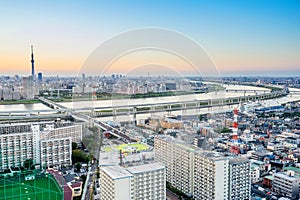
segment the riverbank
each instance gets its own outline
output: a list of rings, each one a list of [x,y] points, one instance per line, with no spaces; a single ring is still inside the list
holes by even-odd
[[[30,100],[24,99],[20,99],[22,100],[12,100],[0,101],[0,105],[5,105],[20,104],[32,104],[39,103],[41,102],[37,99]]]
[[[111,93],[113,94],[108,93],[104,94],[98,94],[96,95],[98,96],[93,98],[91,94],[83,96],[78,96],[63,98],[55,98],[51,99],[52,101],[57,102],[76,102],[80,101],[101,100],[110,100],[115,99],[113,100],[120,99],[136,99],[147,98],[164,97],[168,97],[181,95],[200,94],[206,93],[208,92],[198,91],[193,91],[189,92],[183,91],[175,91],[173,92],[166,92],[156,93],[150,92],[152,93],[138,94],[134,94],[130,95],[124,94],[119,94]]]

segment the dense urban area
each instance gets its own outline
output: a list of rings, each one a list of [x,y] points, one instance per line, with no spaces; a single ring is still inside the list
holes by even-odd
[[[242,77],[206,78],[188,77],[184,78],[168,77],[126,77],[122,75],[113,75],[109,77],[92,77],[83,75],[79,77],[43,77],[40,72],[37,77],[2,76],[0,80],[1,84],[1,101],[0,148],[0,174],[1,178],[0,199],[35,199],[35,197],[53,199],[213,199],[299,199],[300,169],[299,158],[300,110],[299,96],[300,78]],[[82,110],[78,107],[70,108],[63,103],[75,102],[128,99],[155,99],[164,97],[180,97],[183,106],[178,107],[174,102],[157,103],[155,108],[146,104],[136,108],[135,105],[117,106],[119,114],[124,109],[128,112],[133,109],[125,118],[119,118],[118,113],[111,108],[107,110],[91,106]],[[203,100],[194,108],[191,103],[185,103],[185,97],[192,94],[208,96],[212,93],[223,99],[222,103],[214,104]],[[26,105],[42,105],[42,109],[7,111],[7,106],[17,104]],[[228,93],[240,93],[226,101]],[[102,116],[92,114],[101,109]],[[276,94],[273,99],[266,94]]]

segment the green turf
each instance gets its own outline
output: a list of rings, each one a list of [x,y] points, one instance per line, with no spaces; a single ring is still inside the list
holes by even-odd
[[[137,151],[143,151],[148,149],[150,147],[145,144],[141,143],[132,143],[130,144],[122,144],[114,147],[118,150],[122,150],[122,152],[130,152],[134,151],[134,149]],[[133,147],[132,149],[129,147]]]
[[[52,176],[48,176],[50,177],[37,178],[34,180],[27,181],[23,180],[11,179],[2,179],[0,182],[0,199],[3,200],[12,200],[16,199],[21,200],[56,200],[63,199],[63,191],[58,185],[54,178]]]
[[[102,149],[106,152],[110,152],[114,150],[112,148],[108,146],[109,147],[104,147],[104,149]]]

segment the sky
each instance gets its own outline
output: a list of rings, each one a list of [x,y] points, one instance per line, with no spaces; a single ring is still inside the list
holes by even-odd
[[[12,1],[0,1],[0,75],[29,75],[31,71],[30,54],[30,45],[34,45],[35,61],[35,70],[49,76],[54,75],[74,75],[78,74],[91,53],[104,42],[121,33],[132,30],[147,27],[156,27],[175,31],[189,37],[203,47],[221,74],[228,75],[280,75],[284,74],[300,76],[300,0],[245,0],[241,1],[235,0],[216,0],[212,1],[206,0],[189,1],[169,0],[161,1],[157,0],[105,1],[61,1],[57,0],[45,1]],[[112,73],[125,73],[122,69],[136,59],[133,55],[129,55],[127,59],[117,60],[118,65]],[[164,66],[177,65],[176,71],[180,71],[185,69],[184,65],[174,59]],[[148,59],[149,51],[142,58],[139,53],[139,59]],[[151,68],[153,74],[160,73],[155,71],[158,67]],[[149,66],[149,63],[137,63],[137,65]],[[168,60],[167,54],[164,60]],[[158,57],[156,64],[160,62]],[[137,66],[132,66],[134,70]]]

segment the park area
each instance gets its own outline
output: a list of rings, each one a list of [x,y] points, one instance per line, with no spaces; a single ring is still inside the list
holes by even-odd
[[[20,178],[16,177],[8,178],[1,178],[0,183],[0,200],[16,200],[14,199],[23,200],[58,200],[63,199],[63,190],[59,186],[54,177],[50,175],[47,175],[43,177],[37,177],[32,180],[27,180]]]

